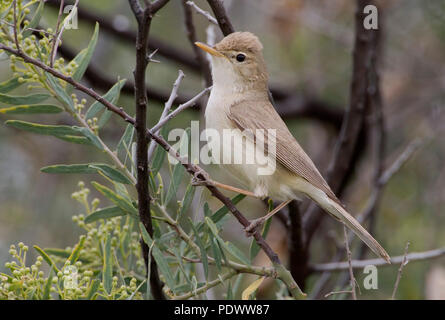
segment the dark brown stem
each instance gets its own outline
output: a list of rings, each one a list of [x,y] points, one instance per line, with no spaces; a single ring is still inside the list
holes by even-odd
[[[134,127],[136,132],[136,147],[137,179],[138,208],[140,220],[151,237],[153,237],[153,229],[150,208],[150,203],[151,199],[148,186],[149,169],[148,164],[148,148],[149,138],[146,134],[147,128],[147,104],[146,83],[145,76],[148,63],[147,57],[148,53],[149,32],[153,14],[168,2],[166,1],[160,1],[150,4],[150,2],[144,10],[140,5],[138,0],[129,0],[129,3],[138,23],[138,30],[136,40],[136,66],[134,71],[135,87],[135,94],[136,114]],[[141,247],[147,271],[149,270],[149,260],[151,260],[151,265],[150,284],[153,297],[158,300],[165,299],[162,290],[162,285],[159,279],[156,263],[154,259],[149,259],[149,246],[141,239]]]
[[[305,247],[304,240],[304,234],[303,230],[301,213],[299,209],[298,201],[293,201],[288,205],[289,211],[289,218],[290,226],[288,230],[289,238],[288,242],[289,252],[289,265],[290,271],[292,275],[301,289],[304,290],[308,273],[308,259],[309,261],[308,253]]]
[[[369,78],[372,71],[372,60],[376,50],[375,44],[373,40],[375,36],[375,30],[366,30],[363,25],[364,16],[363,9],[366,5],[374,3],[374,1],[357,0],[357,8],[355,16],[355,41],[353,57],[353,72],[352,76],[350,102],[345,114],[340,134],[334,150],[334,155],[329,166],[327,176],[327,181],[335,193],[339,195],[358,160],[358,155],[363,152],[356,152],[364,145],[358,142],[363,139],[364,129],[364,119],[365,113],[369,106],[369,91],[374,90],[369,85]],[[305,224],[307,246],[309,246],[313,235],[320,225],[325,214],[315,206],[311,205],[305,214],[306,219]]]
[[[231,33],[235,32],[235,30],[227,15],[227,14],[222,2],[219,0],[207,0],[207,1],[213,12],[218,22],[218,24],[224,36],[226,36]]]
[[[209,64],[202,51],[198,47],[193,44],[198,41],[196,33],[196,30],[194,25],[193,20],[192,10],[190,6],[185,3],[189,0],[182,0],[183,7],[185,20],[185,24],[188,38],[190,42],[195,55],[196,61],[198,62],[205,81],[205,86],[209,88],[212,84],[212,78]]]

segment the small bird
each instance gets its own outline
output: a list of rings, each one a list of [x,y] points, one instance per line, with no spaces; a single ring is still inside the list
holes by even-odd
[[[363,228],[355,218],[348,213],[317,169],[312,161],[289,131],[286,125],[274,108],[269,97],[268,82],[268,75],[262,52],[263,46],[257,37],[249,32],[234,32],[212,47],[199,42],[194,44],[211,55],[213,85],[205,112],[206,129],[216,130],[221,136],[226,129],[254,132],[246,141],[243,150],[230,150],[233,152],[250,152],[260,140],[255,134],[259,130],[275,129],[275,151],[268,155],[275,157],[276,168],[271,175],[258,175],[258,168],[263,165],[242,163],[236,164],[225,158],[232,156],[222,152],[225,143],[212,139],[207,143],[212,153],[221,154],[224,159],[222,166],[235,176],[250,191],[211,181],[213,185],[259,198],[269,197],[283,202],[267,215],[255,221],[247,228],[251,231],[291,201],[300,200],[305,196],[311,199],[332,216],[346,225],[379,256],[390,263],[390,258],[382,246]],[[269,140],[265,138],[261,140],[267,151]]]

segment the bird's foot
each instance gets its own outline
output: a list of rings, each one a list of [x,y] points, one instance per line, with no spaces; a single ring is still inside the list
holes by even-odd
[[[265,221],[264,218],[257,218],[259,219],[252,220],[249,225],[245,229],[245,231],[248,236],[252,236],[255,232],[257,228],[261,226],[264,222]]]
[[[202,169],[198,171],[193,175],[193,177],[191,183],[194,186],[214,186],[214,182],[211,180],[210,176],[207,172]]]

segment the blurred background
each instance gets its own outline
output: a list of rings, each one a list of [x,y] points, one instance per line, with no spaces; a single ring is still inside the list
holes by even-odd
[[[386,185],[377,213],[373,234],[391,255],[402,255],[407,241],[411,243],[410,252],[425,251],[445,246],[445,138],[445,2],[441,0],[382,0],[379,22],[381,36],[380,75],[387,145],[385,167],[389,166],[415,138],[424,139],[421,146]],[[292,109],[298,110],[305,104],[321,105],[338,119],[349,102],[354,36],[355,0],[255,0],[225,1],[225,5],[235,29],[255,32],[264,44],[264,55],[269,69],[271,86],[290,99],[277,99],[277,105],[288,111],[286,121],[293,134],[324,174],[330,161],[338,131],[338,121],[327,121],[304,114],[292,116]],[[80,163],[106,160],[91,147],[66,143],[54,138],[25,133],[2,125],[9,117],[0,114],[0,272],[9,259],[8,250],[11,243],[37,244],[41,247],[67,247],[76,242],[81,230],[70,220],[82,207],[69,196],[75,191],[79,180],[87,182],[98,177],[75,175],[52,175],[41,173],[39,169],[47,165],[63,163]],[[92,22],[96,16],[108,23],[108,31],[101,25],[100,38],[92,62],[98,74],[115,83],[119,77],[131,80],[135,62],[133,41],[124,35],[135,30],[135,23],[127,2],[115,0],[80,0],[80,8],[93,17],[79,17],[78,28],[64,32],[63,47],[76,53],[88,45],[94,26]],[[179,90],[180,96],[191,97],[206,86],[197,66],[184,22],[184,8],[181,1],[171,1],[154,19],[150,34],[154,39],[175,49],[178,57],[172,58],[160,53],[154,57],[161,62],[149,64],[147,77],[149,86],[161,97],[149,97],[149,124],[156,123],[163,109],[162,93],[167,97],[180,69],[187,75]],[[411,263],[405,268],[397,297],[404,299],[445,299],[445,260],[441,259]],[[371,148],[363,148],[363,154],[341,198],[352,213],[361,212],[372,193],[373,159]],[[311,263],[330,262],[335,252],[335,239],[342,244],[342,227],[328,217],[313,237],[310,256]],[[364,290],[362,285],[365,275],[359,270],[355,271],[361,290],[360,298],[389,298],[397,275],[398,266],[379,268],[379,290]],[[268,239],[285,262],[288,258],[288,240],[280,219],[275,219]],[[115,146],[125,127],[121,120],[113,117],[101,133],[104,140]],[[225,230],[225,237],[246,247],[249,243],[239,225],[229,218]],[[265,213],[265,205],[259,201],[246,199],[238,207],[252,219]],[[188,110],[170,122],[170,128],[188,127],[191,120],[200,120],[201,114],[195,110]],[[207,42],[208,19],[192,11],[198,40]],[[71,123],[71,119],[62,115],[15,118],[48,124]],[[46,6],[42,23],[46,27],[55,25],[58,8],[50,2]],[[204,192],[194,200],[197,219],[204,201],[208,201],[213,209],[220,206]],[[133,96],[123,93],[119,102],[130,114],[134,113]],[[0,82],[11,78],[8,60],[0,62]],[[103,79],[87,77],[85,81],[102,92],[107,91]],[[210,172],[219,182],[234,183],[216,168],[210,167]],[[313,273],[307,281],[308,292],[319,278],[320,274]],[[206,1],[196,0],[196,4],[205,10],[211,11]],[[213,29],[217,41],[223,37],[218,28]],[[268,283],[263,288],[263,296],[268,298]],[[15,90],[16,95],[25,94],[26,88]],[[356,239],[351,250],[359,247]],[[259,264],[269,263],[260,257]]]

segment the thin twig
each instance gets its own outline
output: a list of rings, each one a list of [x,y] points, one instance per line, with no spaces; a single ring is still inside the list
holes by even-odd
[[[64,0],[61,0],[60,4],[59,9],[56,26],[55,33],[55,37],[53,37],[52,42],[52,46],[50,56],[50,67],[53,67],[54,63],[55,55],[55,49],[57,45],[58,45],[57,40],[59,36],[59,30],[61,17],[63,13],[64,4]]]
[[[218,21],[208,12],[202,9],[198,6],[192,1],[187,1],[186,4],[194,9],[195,11],[208,19],[208,21],[215,25],[218,25]]]
[[[200,65],[200,68],[204,78],[205,82],[205,86],[208,87],[212,85],[212,78],[209,63],[206,58],[202,50],[198,48],[195,44],[198,40],[197,34],[196,33],[196,29],[193,21],[192,8],[186,4],[186,0],[182,0],[183,8],[184,10],[185,24],[187,32],[187,36],[194,52],[196,59]]]
[[[356,289],[356,282],[353,271],[352,264],[352,256],[349,245],[348,238],[348,232],[346,226],[347,225],[343,225],[344,237],[344,242],[348,261],[348,265],[350,280],[351,292],[353,300],[357,300]]]
[[[186,109],[196,104],[196,103],[199,99],[210,91],[212,87],[208,87],[203,90],[194,97],[185,103],[178,106],[174,111],[167,115],[158,122],[155,126],[150,129],[151,132],[156,132],[162,128],[167,122]]]
[[[173,87],[170,95],[169,98],[165,104],[164,107],[163,111],[161,115],[160,120],[164,119],[168,114],[170,111],[172,107],[174,102],[178,95],[178,91],[180,84],[184,77],[185,76],[182,70],[179,70],[177,79],[176,80],[173,85]],[[153,155],[156,144],[154,141],[151,141],[148,150],[148,162],[150,163],[151,159]],[[157,130],[153,132],[156,134],[159,134],[159,130]]]
[[[394,300],[402,275],[403,269],[405,266],[409,261],[407,258],[410,242],[408,241],[405,248],[405,251],[402,262],[401,263],[399,268],[397,277],[392,294],[391,299]]]
[[[362,269],[368,265],[372,265],[376,266],[387,267],[393,266],[402,262],[405,257],[405,256],[399,256],[391,257],[391,264],[389,264],[384,260],[380,258],[375,259],[359,260],[352,260],[351,263],[353,269]],[[420,261],[433,259],[440,258],[445,256],[445,247],[441,248],[422,252],[411,253],[407,254],[406,259],[412,262],[416,261]],[[328,271],[332,272],[348,270],[350,264],[346,261],[347,262],[336,262],[320,264],[315,264],[309,267],[312,272],[323,272]]]

